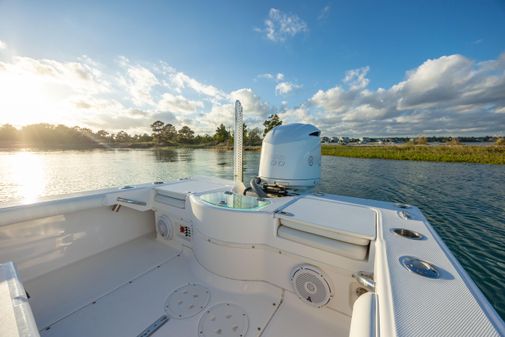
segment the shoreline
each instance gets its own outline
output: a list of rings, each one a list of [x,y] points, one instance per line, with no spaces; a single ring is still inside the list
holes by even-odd
[[[361,145],[357,146],[351,145],[322,145],[321,149],[322,155],[371,159],[399,160],[422,161],[435,162],[458,163],[490,164],[499,165],[505,165],[505,146],[493,145],[449,145],[445,144],[429,145],[394,144],[396,145]]]
[[[321,155],[329,156],[370,159],[401,160],[458,163],[469,163],[482,164],[505,165],[505,146],[491,144],[469,145],[453,145],[443,144],[421,145],[402,144],[384,145],[355,145],[321,144]],[[27,144],[0,144],[0,151],[19,151],[23,150],[34,151],[54,151],[108,149],[130,149],[173,150],[181,148],[196,149],[205,149],[221,151],[232,151],[234,146],[225,144],[170,144],[158,146],[151,143],[103,144],[96,145],[62,144],[55,146],[35,146]],[[244,146],[244,151],[260,152],[261,146]]]

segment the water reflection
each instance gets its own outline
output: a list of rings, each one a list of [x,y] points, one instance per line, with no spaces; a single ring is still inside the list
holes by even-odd
[[[178,155],[177,151],[169,149],[156,149],[152,151],[157,162],[176,162],[178,159]]]
[[[47,183],[46,178],[46,169],[42,158],[33,153],[27,152],[19,152],[7,157],[7,161],[3,162],[2,164],[7,166],[7,168],[4,167],[7,171],[13,184],[19,189],[22,201],[27,202],[32,202],[38,199],[45,192],[45,188]]]
[[[178,154],[178,160],[181,161],[193,161],[193,157],[195,153],[194,149],[186,148],[182,148],[177,150]]]
[[[233,158],[230,158],[230,154],[229,152],[221,151],[214,151],[215,156],[216,155],[215,160],[216,158],[216,163],[218,166],[222,166],[233,165]]]

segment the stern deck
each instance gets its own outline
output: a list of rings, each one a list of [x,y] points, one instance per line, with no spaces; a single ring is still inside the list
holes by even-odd
[[[27,282],[25,286],[31,296],[30,302],[42,336],[52,337],[61,336],[137,336],[166,313],[165,306],[167,299],[176,290],[189,284],[200,285],[209,291],[210,297],[206,306],[193,316],[179,319],[173,312],[168,314],[168,320],[151,336],[233,336],[233,329],[240,332],[238,325],[225,322],[207,325],[203,334],[201,320],[209,310],[212,315],[214,307],[229,304],[247,314],[247,329],[245,336],[348,336],[349,332],[350,317],[328,308],[318,309],[302,304],[294,294],[265,282],[232,280],[218,276],[207,271],[197,262],[190,248],[181,249],[159,242],[152,237],[144,236]]]

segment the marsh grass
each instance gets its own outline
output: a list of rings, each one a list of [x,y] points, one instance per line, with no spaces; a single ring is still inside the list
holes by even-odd
[[[505,146],[492,146],[446,145],[407,145],[365,146],[322,145],[322,155],[327,155],[347,157],[383,159],[423,161],[448,162],[476,163],[483,164],[505,164]]]

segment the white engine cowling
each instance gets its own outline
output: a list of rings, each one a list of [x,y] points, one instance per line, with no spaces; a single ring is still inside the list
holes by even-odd
[[[307,189],[316,186],[320,181],[321,154],[320,135],[320,130],[313,125],[307,124],[294,123],[285,125],[278,126],[268,132],[263,140],[259,170],[259,176],[261,180],[269,185],[276,185],[290,189],[301,190]]]

